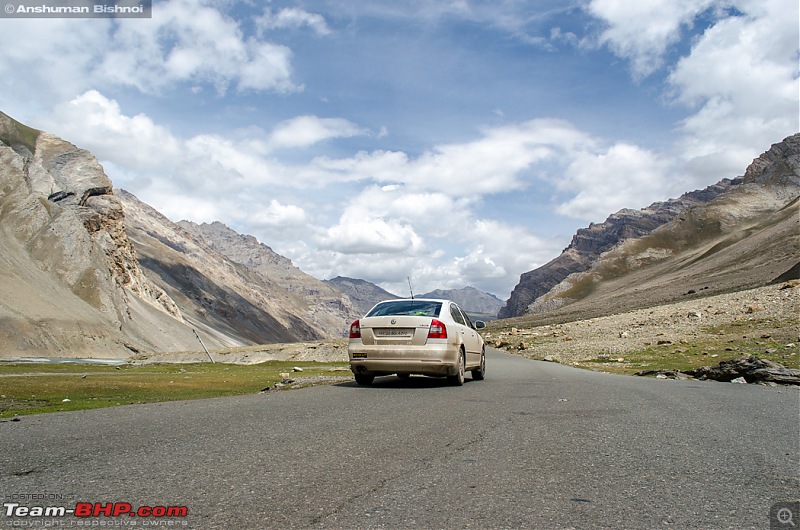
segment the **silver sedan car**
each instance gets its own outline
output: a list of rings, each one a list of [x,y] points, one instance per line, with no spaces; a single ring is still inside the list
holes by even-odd
[[[484,342],[477,330],[486,327],[483,321],[472,322],[463,310],[452,301],[439,299],[398,299],[384,301],[377,304],[362,318],[352,323],[350,327],[348,351],[350,367],[359,385],[371,385],[375,376],[395,374],[402,379],[414,374],[445,377],[455,385],[463,385],[466,371],[471,371],[473,381],[484,379],[486,367]]]

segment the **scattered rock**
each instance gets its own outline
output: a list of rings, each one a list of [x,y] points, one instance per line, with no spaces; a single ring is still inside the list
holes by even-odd
[[[313,377],[304,377],[295,379],[287,378],[277,383],[273,386],[262,389],[260,393],[264,393],[275,390],[292,389],[296,389],[323,384],[330,384],[354,381],[352,376],[315,376]]]
[[[690,379],[689,375],[683,372],[677,370],[659,369],[657,370],[646,370],[635,373],[634,375],[639,376],[652,377],[654,376],[659,379],[684,380]]]
[[[292,368],[293,372],[303,372],[303,369],[300,367],[294,367]]]
[[[747,383],[756,383],[760,384],[773,383],[787,385],[800,385],[800,369],[789,369],[777,363],[750,355],[744,355],[731,360],[720,362],[716,367],[701,367],[686,373],[700,380],[711,380],[729,382],[742,377]]]

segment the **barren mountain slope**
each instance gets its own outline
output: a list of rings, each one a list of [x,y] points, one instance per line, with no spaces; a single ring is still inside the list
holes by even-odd
[[[750,165],[740,183],[705,204],[687,208],[677,217],[642,237],[628,239],[601,255],[588,270],[571,275],[550,291],[528,306],[529,314],[522,319],[539,324],[588,318],[683,300],[764,286],[779,277],[788,279],[800,260],[800,175],[800,133],[776,145]]]
[[[240,234],[219,222],[198,224],[182,220],[178,225],[214,250],[236,263],[245,266],[248,270],[257,274],[268,289],[267,293],[272,298],[279,298],[283,309],[294,312],[304,320],[308,321],[326,337],[342,336],[347,329],[350,322],[360,316],[358,311],[349,298],[337,288],[307,274],[292,264],[291,260],[274,252],[271,248],[261,243],[253,236]]]
[[[138,265],[135,252],[124,232],[122,209],[101,166],[90,153],[52,135],[29,128],[0,113],[0,244],[3,250],[0,265],[0,356],[26,355],[123,357],[136,350],[188,348],[191,333],[172,300],[145,277]]]
[[[117,190],[123,202],[127,219],[126,228],[139,253],[141,264],[150,278],[172,296],[181,308],[184,318],[200,330],[202,338],[213,337],[224,346],[231,346],[318,338],[322,334],[310,325],[282,308],[282,298],[268,295],[259,277],[242,266],[234,263],[212,249],[128,192]]]
[[[591,225],[577,231],[570,244],[559,256],[539,268],[522,274],[518,283],[506,304],[499,312],[499,318],[520,316],[528,312],[528,306],[551,290],[569,275],[588,270],[601,254],[610,250],[623,241],[644,236],[666,223],[678,217],[680,213],[693,206],[704,204],[742,183],[740,179],[724,179],[719,182],[702,190],[687,193],[678,198],[656,203],[640,210],[624,209],[608,217],[603,223]]]

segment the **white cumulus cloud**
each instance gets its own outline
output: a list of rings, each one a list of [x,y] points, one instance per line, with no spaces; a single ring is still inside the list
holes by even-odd
[[[648,75],[663,66],[663,55],[668,47],[680,40],[682,26],[691,25],[696,16],[718,2],[717,0],[593,0],[585,7],[591,14],[604,22],[606,26],[599,38],[600,44],[607,44],[617,55],[630,59],[634,72],[638,75]]]
[[[656,154],[631,144],[619,143],[603,151],[577,153],[567,168],[564,178],[557,183],[558,187],[573,194],[572,198],[561,204],[555,209],[558,213],[571,217],[598,222],[604,220],[608,215],[626,207],[646,206],[649,197],[653,200],[668,193],[670,164],[662,159]]]
[[[334,138],[345,138],[368,134],[365,130],[350,121],[339,118],[320,118],[316,116],[306,115],[296,117],[278,124],[272,132],[271,145],[277,148],[286,147],[307,147],[322,141]]]
[[[261,32],[272,29],[297,29],[305,27],[310,27],[317,35],[329,35],[331,31],[322,15],[315,13],[311,13],[299,8],[286,8],[275,11],[267,8],[262,16],[256,19],[256,24]]]
[[[763,149],[800,129],[798,109],[798,3],[791,0],[760,0],[756,2],[741,2],[741,8],[746,10],[748,16],[732,17],[721,21],[706,31],[697,41],[689,54],[678,62],[668,78],[676,101],[697,110],[679,124],[683,138],[679,147],[686,162],[705,179],[710,179],[709,170],[722,171],[726,174],[741,174],[745,166],[758,154],[753,148]]]

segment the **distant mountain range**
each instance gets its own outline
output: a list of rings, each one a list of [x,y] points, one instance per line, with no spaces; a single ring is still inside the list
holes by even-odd
[[[437,298],[453,300],[463,308],[473,319],[492,320],[497,318],[498,311],[502,308],[504,303],[499,299],[493,295],[479,290],[473,287],[466,287],[461,289],[443,290],[435,290],[418,296],[421,298]]]
[[[400,297],[393,294],[366,280],[338,276],[325,282],[347,295],[356,307],[361,317],[365,314],[377,303],[384,300],[396,299]]]
[[[426,293],[414,295],[418,298],[435,298],[452,300],[459,304],[470,316],[478,319],[489,320],[497,318],[497,313],[503,305],[502,301],[493,295],[479,290],[473,287],[466,287],[461,289],[443,290],[439,289]],[[362,315],[367,313],[376,303],[384,300],[395,299],[400,297],[383,289],[376,285],[365,280],[348,278],[340,276],[326,281],[347,295],[354,303]],[[411,296],[410,292],[405,297]]]

